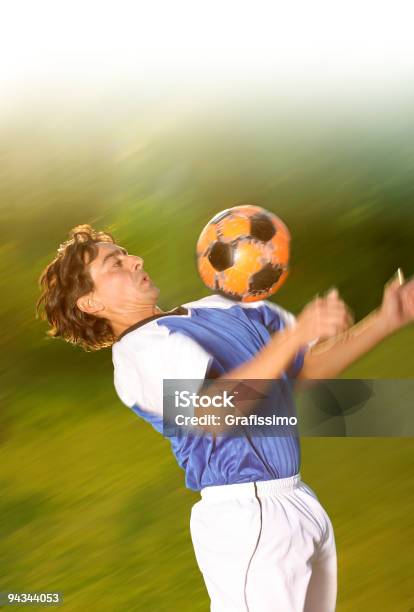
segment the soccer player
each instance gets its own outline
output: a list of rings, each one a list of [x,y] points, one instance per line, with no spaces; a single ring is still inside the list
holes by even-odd
[[[185,379],[280,380],[332,378],[394,331],[414,320],[413,281],[403,284],[398,278],[386,286],[381,305],[359,324],[353,325],[351,313],[334,288],[326,296],[312,300],[297,317],[268,301],[242,304],[214,295],[162,312],[157,305],[159,290],[145,271],[143,260],[117,245],[110,234],[83,225],[74,228],[40,278],[41,294],[36,306],[52,327],[47,333],[91,351],[112,346],[115,388],[122,402],[159,431],[163,432],[163,379]],[[201,491],[201,499],[193,506],[190,526],[196,557],[211,599],[211,610],[215,612],[334,612],[337,584],[337,567],[334,534],[330,519],[313,491],[300,478],[300,448],[297,436],[232,436],[190,431],[186,435],[171,437],[172,451],[185,472],[186,486]],[[290,403],[289,386],[279,401]]]

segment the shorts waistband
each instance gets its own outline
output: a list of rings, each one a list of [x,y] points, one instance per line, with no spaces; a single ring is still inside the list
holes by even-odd
[[[235,499],[268,496],[275,495],[288,492],[299,486],[302,482],[300,472],[292,477],[262,481],[205,487],[200,491],[202,499],[207,501],[217,501],[231,499]]]

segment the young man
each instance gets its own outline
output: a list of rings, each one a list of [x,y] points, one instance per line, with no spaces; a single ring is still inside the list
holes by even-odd
[[[72,229],[69,240],[59,247],[57,255],[43,272],[40,281],[42,292],[38,302],[51,326],[49,334],[91,350],[112,346],[115,388],[122,401],[159,431],[163,431],[163,379],[190,379],[275,380],[332,378],[394,331],[414,320],[414,285],[397,279],[386,287],[381,306],[355,327],[348,309],[335,290],[309,303],[297,317],[267,301],[243,304],[213,295],[163,313],[157,305],[159,290],[144,270],[142,258],[132,255],[115,243],[111,235],[85,225]],[[190,433],[171,438],[172,449],[180,466],[185,470],[187,487],[201,491],[201,499],[192,509],[191,532],[196,556],[211,599],[211,609],[215,612],[300,612],[333,612],[336,600],[336,551],[331,521],[312,490],[300,478],[300,450],[297,436],[264,437],[215,435],[211,432]],[[288,391],[279,401],[288,405],[292,401]]]

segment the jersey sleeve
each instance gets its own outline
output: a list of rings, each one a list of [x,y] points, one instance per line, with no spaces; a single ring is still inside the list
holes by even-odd
[[[204,380],[213,357],[195,341],[179,332],[175,332],[155,342],[151,347],[144,351],[134,350],[133,344],[120,347],[113,356],[114,368],[114,382],[117,393],[121,400],[129,407],[138,407],[142,412],[163,416],[163,379],[195,379]]]

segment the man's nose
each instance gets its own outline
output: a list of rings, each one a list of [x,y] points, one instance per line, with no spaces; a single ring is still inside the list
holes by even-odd
[[[141,258],[137,256],[132,256],[133,261],[133,265],[134,265],[136,269],[141,269],[143,268],[144,260]]]

